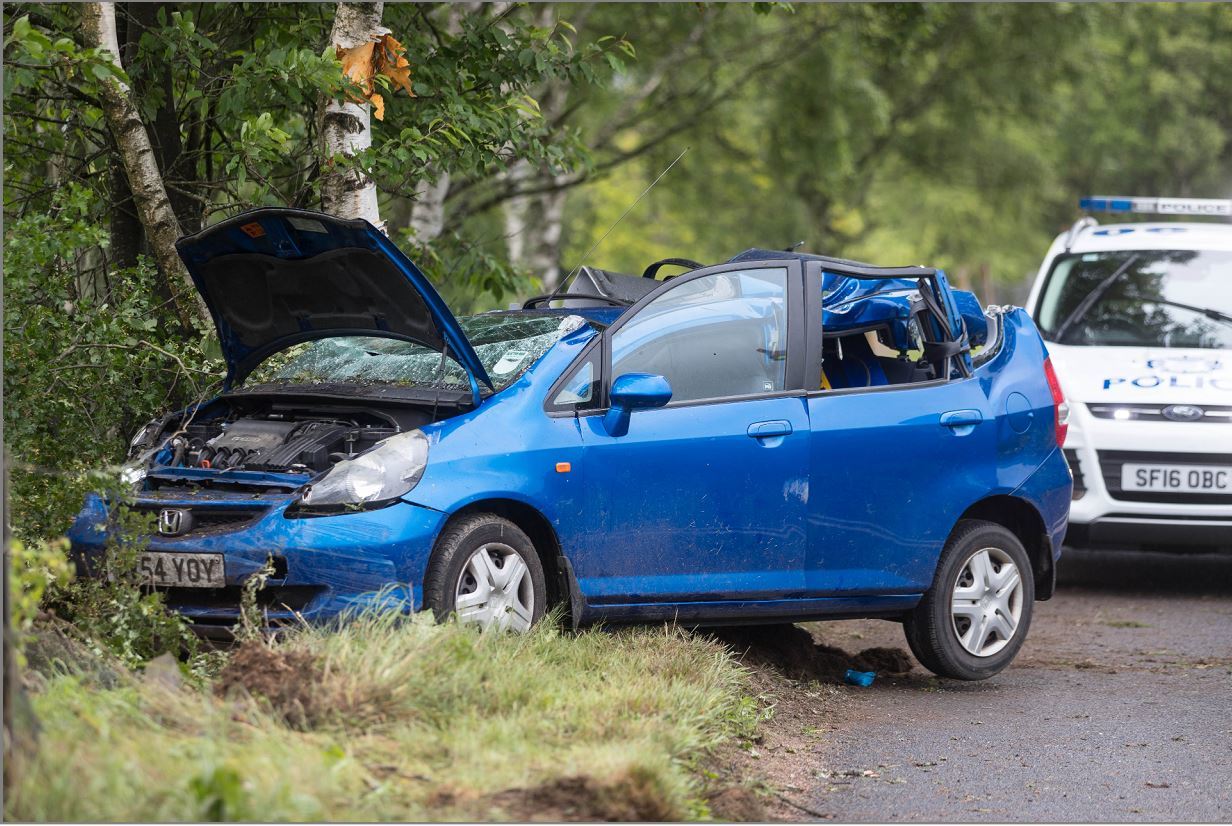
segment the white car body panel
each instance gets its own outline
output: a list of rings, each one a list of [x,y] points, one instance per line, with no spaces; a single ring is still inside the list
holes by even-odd
[[[1179,501],[1185,497],[1109,491],[1099,453],[1119,452],[1135,454],[1134,462],[1232,467],[1232,350],[1117,346],[1069,346],[1047,341],[1051,360],[1071,409],[1068,435],[1064,446],[1086,490],[1071,506],[1070,537],[1078,545],[1122,545],[1126,547],[1232,548],[1232,499],[1199,503]],[[1060,254],[1130,250],[1184,249],[1232,251],[1232,225],[1205,223],[1143,223],[1091,226],[1059,235],[1051,246],[1035,280],[1026,307],[1035,318],[1045,279]],[[1199,421],[1173,421],[1158,415],[1166,406],[1198,406],[1205,414]],[[1144,421],[1109,418],[1117,407],[1152,412],[1153,420]],[[1211,287],[1232,292],[1231,271],[1222,282]],[[1111,479],[1119,477],[1116,464],[1107,467]]]

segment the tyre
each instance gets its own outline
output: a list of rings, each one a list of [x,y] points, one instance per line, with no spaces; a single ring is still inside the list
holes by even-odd
[[[1034,579],[1029,558],[1021,542],[1009,530],[995,523],[972,520],[960,520],[942,552],[932,587],[903,623],[907,641],[916,658],[931,671],[940,676],[965,680],[982,680],[999,673],[1013,660],[1028,633],[1034,601]]]
[[[434,548],[425,579],[424,593],[425,605],[432,609],[439,622],[455,614],[460,623],[477,625],[484,629],[526,631],[545,614],[547,598],[544,570],[533,544],[524,532],[510,521],[493,514],[478,514],[466,517],[447,527]]]

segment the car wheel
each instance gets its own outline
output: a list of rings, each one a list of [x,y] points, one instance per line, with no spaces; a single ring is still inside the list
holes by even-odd
[[[493,514],[478,514],[462,519],[446,528],[438,541],[430,561],[424,588],[425,605],[433,610],[439,622],[454,614],[460,623],[477,625],[484,629],[526,631],[545,614],[547,597],[543,567],[535,548],[524,532],[511,522]]]
[[[1001,672],[1013,659],[1028,633],[1034,601],[1034,579],[1028,555],[1020,541],[1007,529],[992,522],[964,520],[959,523],[942,552],[932,587],[903,623],[910,650],[925,667],[940,676],[966,680],[982,680]]]

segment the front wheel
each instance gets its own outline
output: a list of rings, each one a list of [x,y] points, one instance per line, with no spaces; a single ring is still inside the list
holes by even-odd
[[[1034,579],[1028,556],[1020,541],[1005,527],[987,521],[961,520],[943,550],[932,587],[903,623],[908,643],[918,660],[927,668],[940,676],[966,680],[982,680],[997,674],[1009,665],[1022,645],[1030,624],[1034,599]]]
[[[455,614],[460,623],[477,625],[483,629],[526,631],[545,614],[547,598],[544,569],[532,543],[523,531],[511,522],[493,514],[477,514],[459,520],[444,531],[433,552],[424,584],[425,605],[432,609],[440,622]]]

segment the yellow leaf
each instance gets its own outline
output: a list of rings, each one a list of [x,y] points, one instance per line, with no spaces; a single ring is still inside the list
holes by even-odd
[[[384,97],[375,91],[374,76],[379,73],[386,76],[412,96],[411,71],[409,61],[404,57],[405,47],[389,34],[384,34],[375,40],[352,48],[336,47],[336,54],[341,63],[344,75],[360,88],[362,96],[352,96],[356,103],[369,102],[373,107],[373,116],[378,120],[384,120]]]
[[[352,48],[336,47],[337,58],[341,61],[344,75],[361,87],[366,95],[370,94],[372,89],[372,78],[374,73],[373,56],[375,43],[369,42]]]
[[[376,71],[384,75],[401,87],[411,96],[415,96],[411,82],[411,71],[409,62],[404,55],[405,47],[389,34],[383,34],[378,42],[380,47],[376,52],[375,57]]]

